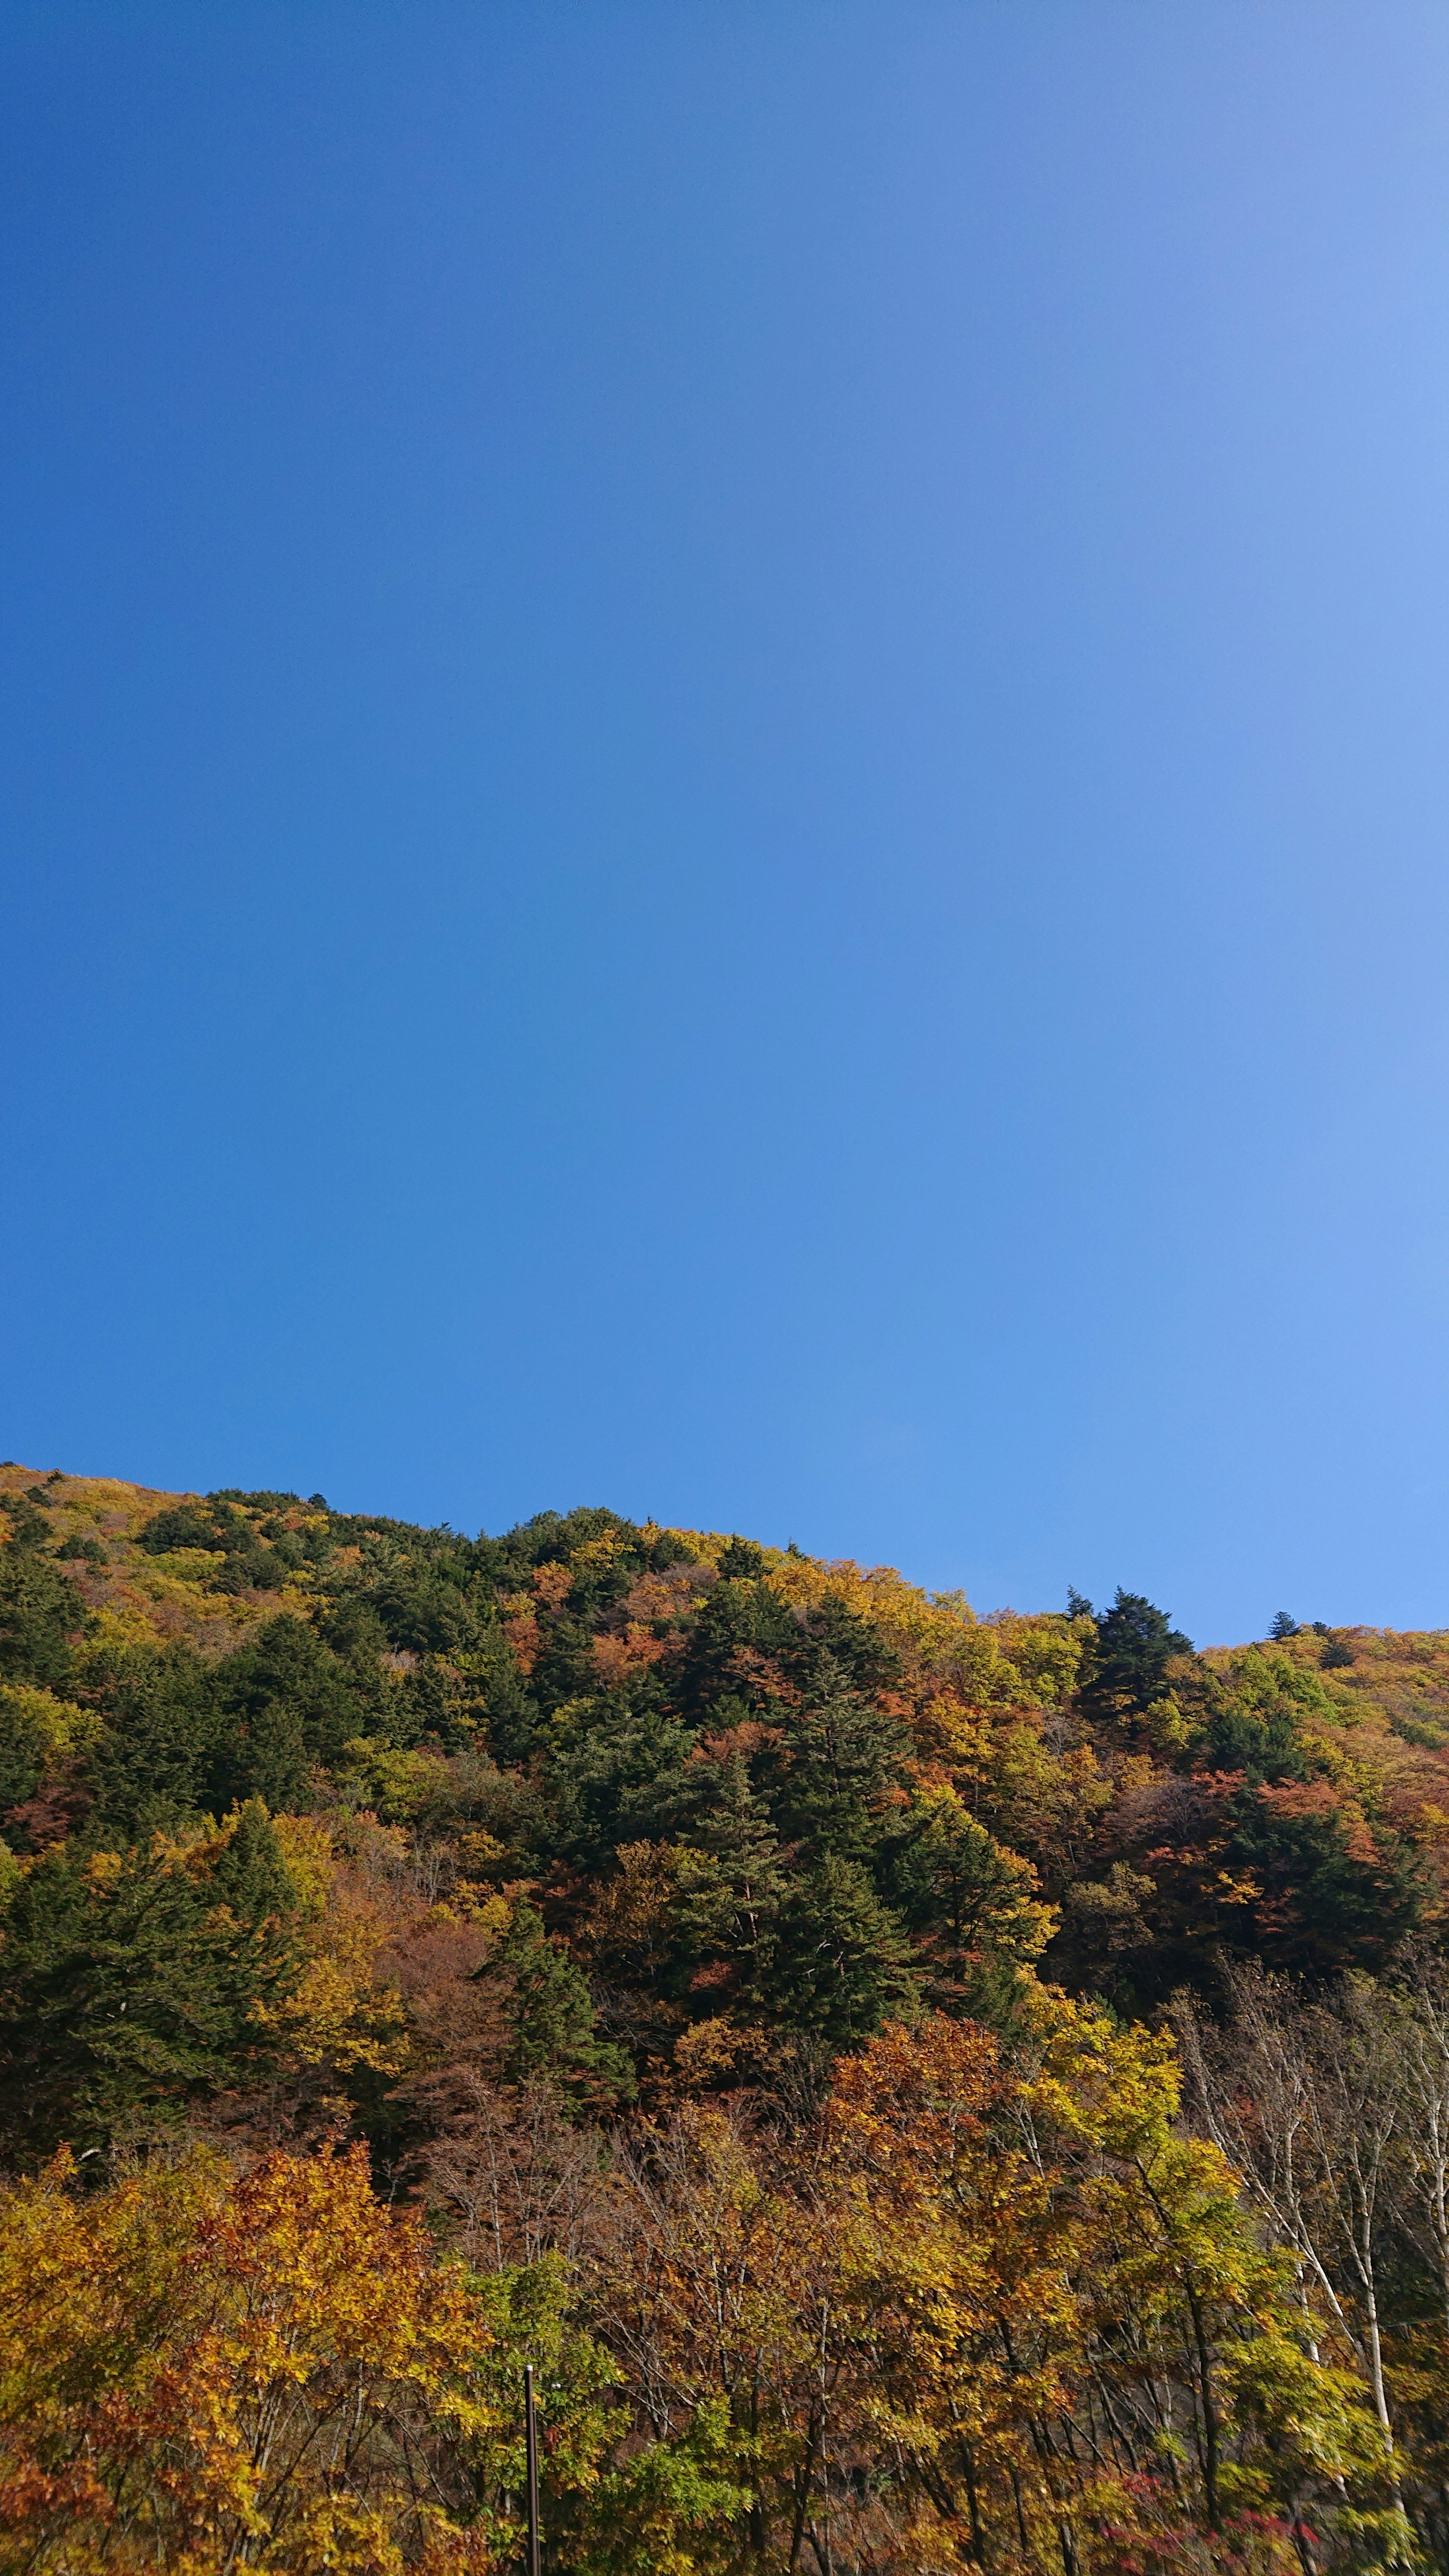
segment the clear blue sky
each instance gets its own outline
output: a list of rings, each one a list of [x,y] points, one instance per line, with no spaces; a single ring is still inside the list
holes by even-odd
[[[90,7],[11,0],[0,35],[3,260],[4,1450],[21,1460],[178,1486],[273,1485],[471,1529],[582,1501],[893,1563],[988,1607],[1144,1588],[1202,1641],[1261,1633],[1272,1612],[1399,1625],[1449,1624],[1449,1028],[1449,14],[1437,3],[818,0]]]

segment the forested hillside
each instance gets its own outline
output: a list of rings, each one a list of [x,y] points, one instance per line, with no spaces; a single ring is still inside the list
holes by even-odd
[[[543,2374],[546,2564],[578,2571],[1253,2570],[1449,2566],[1449,1994],[1440,1953],[1449,1849],[1449,1638],[1276,1622],[1270,1639],[1200,1653],[1141,1597],[987,1618],[881,1571],[583,1510],[473,1540],[270,1492],[187,1497],[10,1466],[0,1471],[0,2148],[9,2174],[0,2244],[0,2565],[18,2570],[461,2569],[518,2563],[523,2362]]]

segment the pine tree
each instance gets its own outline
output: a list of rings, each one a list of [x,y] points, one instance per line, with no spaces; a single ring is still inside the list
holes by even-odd
[[[740,1747],[732,1744],[720,1763],[695,1767],[708,1773],[709,1795],[690,1827],[690,1844],[700,1861],[684,1869],[682,1915],[687,1937],[696,1955],[725,1957],[739,1968],[741,2001],[759,2001],[775,1943],[776,1926],[787,1883],[786,1867],[767,1806],[752,1784],[747,1758]]]
[[[48,1687],[64,1688],[73,1663],[71,1639],[86,1629],[89,1616],[74,1584],[52,1561],[18,1539],[0,1552],[0,1677],[12,1677]]]
[[[1139,1717],[1164,1696],[1168,1686],[1168,1668],[1176,1658],[1193,1655],[1191,1639],[1170,1627],[1169,1616],[1143,1596],[1126,1593],[1119,1585],[1112,1608],[1096,1616],[1096,1637],[1090,1651],[1079,1696],[1084,1713],[1101,1723]]]
[[[286,1865],[281,1845],[264,1802],[252,1797],[241,1807],[234,1827],[222,1846],[209,1877],[213,1900],[228,1907],[239,1922],[255,1927],[271,1918],[281,1918],[296,1911],[297,1891]]]
[[[879,1899],[865,1870],[855,1861],[829,1853],[789,1892],[778,1918],[778,1937],[764,1985],[774,2021],[837,2050],[859,2044],[890,2016],[910,2015],[919,1992],[919,1968],[902,1923]]]
[[[783,1709],[780,1742],[768,1761],[772,1812],[782,1840],[807,1842],[812,1848],[856,1859],[867,1858],[880,1838],[880,1799],[898,1777],[911,1743],[902,1722],[853,1690],[833,1657],[821,1656],[818,1688],[804,1705]]]
[[[624,2053],[598,2038],[594,2009],[584,1976],[564,1948],[548,1936],[541,1915],[523,1899],[514,1904],[509,1928],[497,1955],[497,1964],[510,1982],[506,2013],[513,2037],[503,2068],[504,2080],[515,2085],[546,2078],[577,2102],[598,2105],[633,2095],[633,2077]]]
[[[0,2131],[11,2148],[45,2151],[64,2137],[77,2146],[105,2143],[134,2121],[152,2127],[178,2117],[188,2100],[264,2073],[270,2049],[253,2016],[255,2005],[275,2001],[287,1988],[296,1964],[290,1932],[274,1918],[245,1924],[217,1908],[214,1882],[165,1849],[83,1855],[64,1847],[41,1855],[18,1887],[8,1910],[0,1956]],[[238,1869],[257,1866],[262,1854],[255,1842]]]
[[[206,1804],[208,1783],[222,1726],[214,1673],[188,1645],[176,1644],[158,1654],[137,1650],[116,1658],[104,1687],[106,1721],[92,1757],[89,1782],[97,1798],[92,1828],[121,1843],[136,1840],[156,1829],[167,1830],[194,1818]]]

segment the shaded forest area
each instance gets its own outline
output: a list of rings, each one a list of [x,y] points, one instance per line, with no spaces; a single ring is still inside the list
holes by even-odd
[[[1280,1616],[1263,1642],[1201,1654],[1141,1597],[984,1619],[893,1574],[583,1510],[474,1540],[270,1493],[181,1497],[10,1466],[0,1482],[0,2568],[22,2570],[463,2570],[520,2564],[523,2365],[541,2375],[547,2567],[600,2576],[1098,2571],[1449,2568],[1449,1636],[1330,1630]]]

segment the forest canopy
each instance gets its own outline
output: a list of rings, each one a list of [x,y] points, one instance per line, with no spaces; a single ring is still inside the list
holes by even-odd
[[[1449,1845],[1449,1639],[1274,1618],[1260,1641],[1200,1651],[1142,1594],[988,1617],[882,1570],[584,1509],[470,1539],[279,1492],[185,1495],[0,1468],[0,2568],[478,2569],[519,2563],[522,2367],[533,2360],[544,2392],[546,2564],[561,2571],[859,2571],[1413,2568],[1449,2560],[1449,1997],[1442,1952]]]

